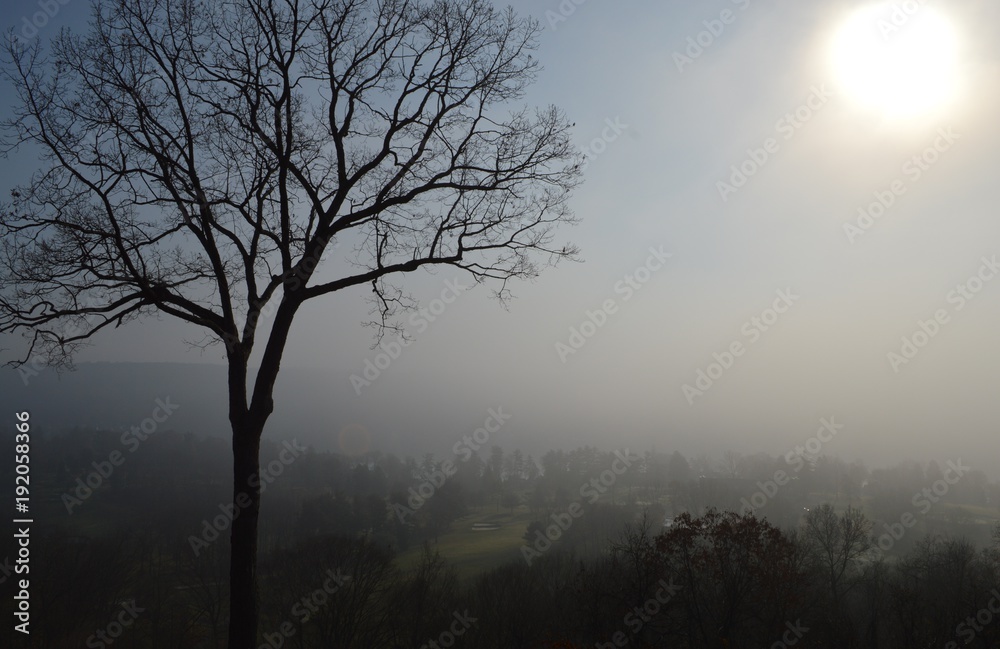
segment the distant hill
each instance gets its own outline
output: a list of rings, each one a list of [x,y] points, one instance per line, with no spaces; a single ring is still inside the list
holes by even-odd
[[[227,379],[225,365],[175,363],[82,363],[74,371],[58,373],[49,369],[29,378],[27,386],[17,371],[4,368],[0,373],[0,414],[29,410],[36,428],[49,429],[65,429],[79,426],[91,428],[130,428],[151,415],[158,399],[168,399],[181,407],[162,425],[167,429],[229,437],[226,385]],[[330,448],[337,436],[328,430],[336,425],[338,431],[345,423],[337,424],[347,413],[328,395],[323,395],[324,377],[317,372],[283,368],[276,391],[276,410],[269,423],[268,435],[285,438],[297,437],[305,443]]]

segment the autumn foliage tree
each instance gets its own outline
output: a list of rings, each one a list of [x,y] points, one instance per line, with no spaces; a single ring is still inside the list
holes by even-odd
[[[679,588],[679,600],[683,612],[676,633],[685,639],[689,647],[730,647],[769,646],[780,639],[788,622],[794,622],[807,607],[803,597],[808,576],[795,543],[789,536],[766,521],[747,514],[710,510],[698,519],[685,512],[676,518],[671,528],[656,538],[653,570],[655,574],[668,575]]]
[[[345,290],[367,288],[380,333],[409,302],[394,278],[433,267],[456,267],[506,299],[510,280],[534,277],[543,266],[574,255],[574,247],[555,243],[555,228],[574,219],[566,202],[580,175],[566,117],[558,110],[504,109],[521,98],[539,69],[533,56],[539,23],[477,0],[96,0],[86,33],[63,32],[47,47],[10,42],[2,72],[15,89],[15,116],[4,124],[4,151],[41,151],[45,165],[0,208],[0,333],[26,332],[27,348],[20,362],[43,358],[51,364],[68,364],[77,348],[97,333],[149,315],[169,316],[204,331],[204,344],[221,343],[228,363],[229,415],[232,431],[234,502],[245,503],[231,529],[229,648],[256,647],[259,613],[256,575],[260,438],[273,407],[273,391],[293,323],[304,304]],[[326,272],[332,254],[342,272]]]

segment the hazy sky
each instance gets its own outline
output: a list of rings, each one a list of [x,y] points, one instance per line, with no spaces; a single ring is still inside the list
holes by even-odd
[[[674,449],[693,454],[727,448],[783,454],[815,433],[820,417],[833,417],[846,428],[824,451],[880,463],[906,457],[977,461],[1000,456],[997,325],[1000,321],[1000,269],[990,270],[1000,252],[996,151],[1000,151],[1000,5],[991,0],[911,1],[918,11],[882,35],[903,43],[929,33],[914,51],[932,52],[890,78],[862,79],[879,66],[873,55],[839,77],[831,41],[850,14],[869,3],[752,0],[584,2],[532,0],[513,4],[545,25],[539,57],[546,68],[527,99],[532,105],[558,104],[576,123],[576,142],[595,151],[573,204],[582,224],[561,234],[581,246],[585,262],[549,270],[535,283],[518,285],[508,311],[491,300],[485,287],[462,293],[431,322],[403,318],[415,340],[358,396],[350,378],[376,359],[362,291],[343,293],[303,310],[286,356],[286,366],[323,370],[330,378],[316,389],[316,399],[339,405],[329,414],[330,430],[363,425],[380,445],[416,434],[447,445],[483,422],[489,407],[501,407],[513,417],[493,441],[506,447],[599,446]],[[222,348],[192,352],[181,340],[197,336],[167,321],[146,321],[101,338],[79,360],[222,362]],[[431,307],[457,273],[446,270],[407,283],[426,309]],[[86,0],[70,0],[40,32],[43,38],[86,17]],[[612,312],[580,349],[572,349],[571,332],[611,300]],[[947,18],[957,44],[953,61],[937,50],[935,15]],[[899,74],[920,80],[906,104],[915,114],[899,115]],[[19,0],[7,4],[6,22],[40,11],[37,3]],[[31,166],[23,159],[3,162],[3,185],[9,185]],[[880,195],[869,228],[845,232]],[[719,377],[699,395],[699,369]],[[733,171],[741,167],[752,172],[744,185]],[[716,353],[730,368],[710,368]],[[905,351],[903,337],[923,346]],[[650,249],[670,253],[662,264]],[[852,95],[847,83],[868,88]],[[942,100],[922,110],[929,97]]]

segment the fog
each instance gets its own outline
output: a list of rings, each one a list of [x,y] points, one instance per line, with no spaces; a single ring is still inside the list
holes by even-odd
[[[904,459],[994,458],[1000,450],[994,426],[997,410],[995,322],[1000,311],[1000,282],[972,280],[977,292],[958,301],[953,293],[998,254],[995,186],[998,42],[990,33],[1000,13],[995,3],[966,0],[949,3],[948,14],[960,36],[961,87],[947,108],[908,120],[894,120],[858,105],[837,88],[827,59],[832,26],[853,3],[781,3],[756,0],[745,3],[584,2],[567,15],[557,2],[514,2],[545,25],[538,55],[545,68],[524,102],[530,105],[558,104],[575,122],[574,141],[594,152],[571,204],[581,223],[558,234],[581,246],[584,263],[565,263],[511,289],[515,297],[504,306],[455,270],[410,275],[401,284],[433,319],[404,312],[400,321],[413,340],[371,381],[365,363],[380,361],[365,290],[348,291],[308,305],[299,316],[285,358],[269,435],[299,435],[318,448],[337,449],[339,431],[352,424],[368,431],[373,448],[393,453],[446,448],[497,406],[514,415],[495,443],[537,450],[586,444],[681,450],[688,454],[737,451],[782,453],[811,435],[820,416],[844,422],[844,433],[823,452],[882,464]],[[185,395],[183,426],[193,431],[226,435],[222,347],[196,348],[202,334],[166,319],[149,318],[100,335],[77,357],[83,368],[40,392],[12,372],[2,399],[8,411],[32,398],[39,423],[125,424],[158,395]],[[733,22],[679,70],[676,59],[723,9],[732,10]],[[777,145],[744,186],[727,193],[718,186],[772,137]],[[867,229],[851,233],[843,227],[898,182],[906,189]],[[3,162],[3,184],[8,188],[31,172],[30,156],[23,154]],[[698,377],[736,342],[744,351],[709,385]],[[797,298],[766,330],[750,323],[765,313],[784,290]],[[45,29],[83,24],[86,3],[70,3]],[[179,363],[179,369],[144,365],[137,378],[121,379],[121,363]],[[923,345],[901,364],[892,360],[916,334]],[[470,286],[448,303],[438,302],[452,280]],[[657,269],[644,272],[652,248],[671,255]],[[18,0],[9,14],[29,14],[34,4]],[[913,158],[933,149],[933,163],[913,167]],[[98,376],[107,377],[107,391],[88,391]],[[205,377],[205,390],[190,391],[191,376]],[[806,105],[805,121],[780,121]],[[935,335],[920,338],[922,321]],[[603,323],[590,329],[588,312]],[[939,309],[947,321],[932,325]]]
[[[18,646],[228,649],[419,647],[835,647],[1000,646],[1000,470],[999,401],[1000,244],[995,157],[1000,147],[1000,6],[993,0],[713,0],[517,0],[503,11],[487,0],[10,0],[0,63],[0,407],[9,454],[0,469],[15,506],[0,578]]]

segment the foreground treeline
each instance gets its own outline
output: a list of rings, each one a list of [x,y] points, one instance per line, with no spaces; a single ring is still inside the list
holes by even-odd
[[[1000,646],[1000,541],[981,551],[963,539],[923,538],[903,558],[888,560],[877,550],[870,521],[861,512],[823,506],[808,512],[799,528],[785,532],[754,516],[710,511],[697,519],[683,513],[666,531],[646,518],[624,526],[604,553],[584,559],[556,545],[534,561],[517,560],[462,582],[441,558],[427,551],[420,561],[403,569],[388,548],[362,538],[317,537],[289,547],[266,549],[259,568],[263,620],[259,647],[366,649],[374,648],[471,647],[490,649],[543,649],[592,647],[737,648],[788,647],[884,648]],[[227,614],[227,542],[216,542],[195,555],[184,538],[138,530],[97,540],[82,538],[40,538],[33,553],[33,647],[223,648]]]
[[[825,456],[686,458],[679,453],[603,451],[590,447],[544,453],[540,460],[495,446],[440,459],[428,455],[419,460],[377,453],[354,458],[268,441],[261,449],[264,490],[260,537],[261,647],[520,647],[542,649],[580,647],[999,647],[998,539],[990,537],[1000,485],[958,460],[875,469]],[[119,431],[78,431],[48,439],[33,456],[32,513],[38,523],[31,547],[32,647],[216,648],[224,646],[228,599],[228,540],[234,509],[227,446],[223,440],[164,431],[137,443]],[[487,518],[520,527],[521,549],[497,546],[495,568],[460,576],[430,551],[417,561],[412,551],[471,527]],[[10,620],[17,583],[13,554],[0,558],[5,613]]]

